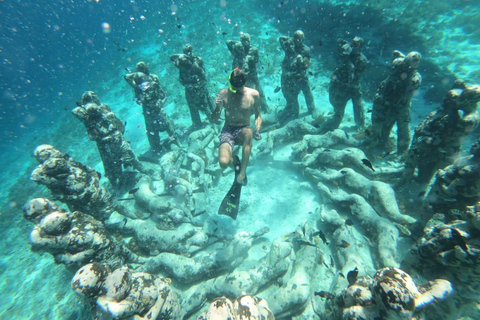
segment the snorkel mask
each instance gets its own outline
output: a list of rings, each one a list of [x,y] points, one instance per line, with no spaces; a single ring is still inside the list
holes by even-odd
[[[230,73],[229,78],[229,90],[233,93],[237,93],[237,90],[234,90],[231,82],[234,71],[238,69],[238,67],[237,67]]]

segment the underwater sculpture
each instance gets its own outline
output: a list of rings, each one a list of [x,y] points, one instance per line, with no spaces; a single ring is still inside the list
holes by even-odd
[[[224,296],[214,299],[207,311],[199,316],[197,320],[223,320],[227,319],[234,320],[274,320],[275,318],[273,314],[269,308],[266,300],[253,296],[243,294],[235,299],[234,303]]]
[[[346,104],[350,100],[352,100],[354,115],[354,119],[358,130],[362,129],[365,123],[365,118],[360,81],[361,74],[365,71],[368,61],[361,51],[363,46],[363,39],[359,37],[355,37],[350,43],[342,39],[337,40],[338,51],[340,60],[331,78],[329,90],[329,99],[334,109],[334,113],[333,117],[325,122],[322,126],[321,134],[322,133],[338,128],[344,116]]]
[[[435,214],[428,222],[423,231],[423,235],[410,250],[403,263],[404,267],[425,277],[431,274],[449,280],[454,286],[456,293],[453,302],[441,308],[444,314],[448,314],[448,318],[454,319],[460,317],[462,312],[459,302],[467,308],[470,301],[475,305],[478,300],[478,289],[480,285],[480,250],[479,246],[480,236],[480,202],[460,210],[453,210],[440,214]],[[478,309],[474,308],[471,318],[478,318],[480,314]]]
[[[298,100],[298,96],[301,91],[303,92],[308,110],[313,116],[316,112],[315,101],[311,90],[307,71],[310,66],[310,48],[304,44],[305,36],[302,30],[297,30],[292,37],[282,36],[279,39],[282,50],[286,53],[282,63],[282,71],[281,82],[282,92],[286,100],[286,107],[279,113],[279,122],[283,125],[289,121],[297,119],[299,116],[300,108]]]
[[[78,211],[85,212],[102,221],[107,219],[113,209],[112,198],[109,192],[99,184],[100,175],[94,169],[76,161],[67,154],[61,152],[50,145],[40,145],[35,149],[34,154],[39,164],[33,171],[30,179],[49,188],[54,198],[66,203],[71,211]]]
[[[265,96],[264,92],[258,77],[257,65],[259,61],[259,52],[258,48],[251,45],[251,36],[246,33],[241,33],[240,37],[240,41],[230,40],[226,41],[227,46],[233,57],[232,70],[238,67],[246,71],[247,79],[245,86],[255,89],[260,93],[260,99],[261,111],[265,113],[269,112],[269,108]]]
[[[147,273],[139,272],[135,272],[127,267],[120,268],[110,271],[109,267],[100,263],[91,263],[84,266],[77,271],[71,282],[72,289],[79,295],[86,297],[96,308],[92,308],[95,317],[104,318],[108,316],[114,319],[134,319],[138,320],[173,319],[179,319],[177,315],[180,313],[180,298],[176,292],[170,287],[171,280],[167,278],[159,277]]]
[[[467,86],[462,80],[457,80],[444,99],[441,108],[433,112],[415,128],[415,133],[406,160],[404,178],[409,181],[414,175],[416,167],[418,170],[417,181],[424,183],[428,182],[432,177],[437,169],[443,168],[448,165],[452,164],[461,149],[462,139],[475,130],[480,119],[478,112],[476,110],[477,104],[480,100],[480,86],[475,85]]]
[[[414,319],[411,317],[422,317],[424,307],[439,300],[447,298],[453,290],[450,282],[443,279],[436,279],[418,287],[409,274],[400,269],[393,267],[387,267],[381,269],[376,272],[373,278],[367,277],[352,277],[351,282],[347,288],[343,289],[341,293],[336,296],[328,296],[328,302],[333,312],[326,318],[330,319],[357,320],[406,319]]]
[[[458,158],[453,164],[443,169],[439,169],[433,179],[426,194],[425,201],[427,205],[431,206],[434,212],[444,212],[449,209],[457,209],[462,210],[467,206],[471,206],[480,201],[480,140],[471,145],[469,156]]]
[[[394,190],[384,182],[368,179],[384,177],[383,173],[376,173],[375,169],[362,151],[351,146],[358,145],[358,141],[347,135],[344,131],[336,129],[323,135],[307,135],[299,142],[292,146],[292,154],[293,164],[300,169],[316,183],[324,203],[341,213],[356,221],[362,234],[368,238],[372,236],[376,238],[378,257],[382,265],[391,266],[399,266],[397,255],[397,240],[399,236],[399,230],[403,233],[409,233],[407,226],[415,222],[415,218],[400,212],[395,196]],[[326,211],[322,210],[320,214],[323,218]],[[385,177],[390,173],[386,172]]]
[[[179,78],[180,82],[185,88],[185,96],[191,117],[193,130],[201,129],[204,126],[201,120],[199,112],[200,111],[204,112],[208,119],[210,118],[214,105],[209,93],[207,85],[207,80],[204,63],[202,58],[194,54],[192,45],[187,44],[183,46],[183,54],[175,54],[170,56],[170,59],[179,71]]]
[[[115,115],[106,104],[101,104],[97,95],[91,91],[86,91],[82,97],[79,107],[75,108],[72,112],[85,126],[90,140],[95,141],[103,163],[105,171],[105,175],[113,186],[116,187],[125,182],[122,170],[122,166],[126,167],[131,166],[143,173],[147,172],[143,165],[138,161],[130,145],[124,137],[125,127],[123,123]]]
[[[150,153],[147,158],[144,154],[143,158],[155,160],[162,148],[162,144],[160,138],[160,132],[168,132],[170,141],[178,142],[173,124],[166,113],[163,107],[166,97],[166,91],[160,86],[160,82],[158,76],[149,72],[149,68],[145,62],[139,62],[136,66],[136,72],[125,75],[124,78],[129,85],[134,89],[135,95],[135,101],[142,106],[143,114],[145,121],[146,134],[150,147]]]
[[[121,266],[126,262],[138,262],[138,257],[127,249],[119,242],[112,237],[103,224],[89,215],[78,211],[70,212],[64,210],[48,199],[40,198],[36,198],[27,202],[24,207],[24,217],[36,225],[30,235],[30,242],[33,249],[45,251],[53,255],[56,263],[61,263],[70,268],[76,269],[88,262],[95,261],[105,263],[112,267],[117,267]]]
[[[387,148],[390,133],[395,123],[397,123],[397,154],[401,155],[407,150],[410,144],[410,128],[409,130],[411,101],[412,97],[416,90],[420,87],[422,79],[417,70],[421,57],[420,53],[414,51],[405,55],[399,51],[395,50],[392,57],[390,73],[388,77],[380,84],[374,99],[371,119],[372,123],[372,139],[373,145],[383,150]]]
[[[312,124],[315,120],[311,117],[306,117],[299,119],[293,120],[289,122],[284,126],[270,131],[266,133],[266,138],[261,141],[254,146],[254,154],[256,158],[264,156],[272,156],[274,149],[275,145],[279,145],[297,140],[303,137],[308,134],[317,134],[320,130]]]

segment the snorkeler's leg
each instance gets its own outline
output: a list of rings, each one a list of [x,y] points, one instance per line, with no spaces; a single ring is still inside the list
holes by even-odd
[[[249,159],[251,152],[252,145],[253,133],[252,129],[250,127],[246,127],[242,129],[242,131],[240,137],[243,142],[242,155],[242,160],[241,169],[239,174],[237,178],[237,182],[246,185],[247,183],[246,173],[246,169],[248,165]]]
[[[232,154],[232,147],[229,143],[225,142],[220,145],[219,150],[219,163],[221,168],[224,169],[231,165],[232,161],[233,161]]]

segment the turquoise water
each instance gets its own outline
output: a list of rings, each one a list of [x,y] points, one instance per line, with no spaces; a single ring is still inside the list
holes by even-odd
[[[280,84],[282,53],[278,40],[281,35],[293,35],[295,30],[303,29],[312,56],[310,81],[318,111],[327,113],[333,111],[328,99],[329,78],[336,64],[336,42],[339,37],[349,39],[360,35],[365,41],[364,53],[369,61],[362,83],[366,110],[371,109],[372,99],[379,84],[387,75],[392,50],[419,51],[423,56],[419,69],[424,83],[412,102],[411,130],[438,106],[456,77],[470,84],[480,84],[480,56],[479,5],[473,1],[364,1],[257,1],[113,1],[102,0],[49,2],[0,1],[1,22],[0,35],[0,83],[2,90],[0,101],[1,162],[0,197],[0,232],[3,245],[0,250],[0,319],[89,319],[87,303],[69,288],[73,271],[55,263],[50,254],[30,251],[29,235],[34,225],[23,218],[22,207],[26,201],[35,197],[49,197],[49,191],[28,179],[36,164],[33,151],[39,144],[49,144],[103,173],[103,166],[93,142],[89,141],[83,125],[70,113],[85,91],[93,90],[126,125],[126,137],[137,155],[143,154],[148,148],[141,108],[135,104],[133,91],[123,79],[125,68],[133,69],[138,61],[146,61],[167,92],[165,110],[178,128],[187,129],[191,124],[183,88],[178,81],[178,72],[169,59],[170,54],[181,53],[183,44],[190,43],[195,49],[195,53],[204,59],[210,95],[214,97],[219,90],[226,87],[232,59],[225,43],[228,39],[238,40],[241,31],[252,35],[252,44],[260,49],[259,76],[272,112],[264,117],[275,123],[275,113],[286,106],[283,95],[275,90]],[[296,227],[316,214],[325,203],[315,185],[304,172],[290,165],[291,145],[302,137],[280,137],[272,154],[253,160],[248,168],[249,184],[243,191],[240,216],[235,223],[221,217],[218,223],[228,233],[243,230],[254,232],[267,225],[271,231],[253,246],[243,269],[265,256],[261,246],[269,247],[274,240],[295,231]],[[217,219],[216,211],[231,181],[231,175],[224,175],[216,186],[212,186],[205,201],[206,221]],[[465,316],[478,317],[474,297],[459,306],[455,317]],[[399,237],[397,258],[400,263],[413,242],[410,237]],[[354,129],[353,115],[349,104],[341,128],[352,134]],[[370,274],[382,266],[375,254],[367,253],[365,259],[373,259],[374,269],[363,273]],[[465,142],[464,154],[480,134],[476,129]],[[398,168],[402,160],[394,159],[391,163],[379,161],[378,166]],[[270,283],[250,294],[268,294]],[[400,208],[403,214],[416,215],[407,204]],[[312,295],[319,285],[315,276],[312,280]],[[308,111],[300,96],[301,113]],[[326,252],[338,259],[333,246]],[[407,202],[399,192],[397,201],[401,204]],[[432,279],[442,276],[436,270],[432,270]],[[334,230],[331,226],[326,236],[333,238]],[[103,185],[110,189],[107,178],[101,178]],[[186,294],[187,288],[178,284],[180,292]],[[192,319],[201,309],[192,311]]]

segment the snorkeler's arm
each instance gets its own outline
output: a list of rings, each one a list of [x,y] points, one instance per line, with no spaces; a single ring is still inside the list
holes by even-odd
[[[260,97],[258,92],[256,92],[256,93],[254,96],[254,103],[255,123],[255,133],[258,134],[259,134],[262,126],[263,120],[261,116],[260,109]]]
[[[224,90],[221,90],[218,94],[215,100],[215,108],[211,115],[211,120],[210,118],[211,123],[216,123],[219,119],[221,115],[221,112],[223,108],[224,104],[224,99],[223,94]]]

